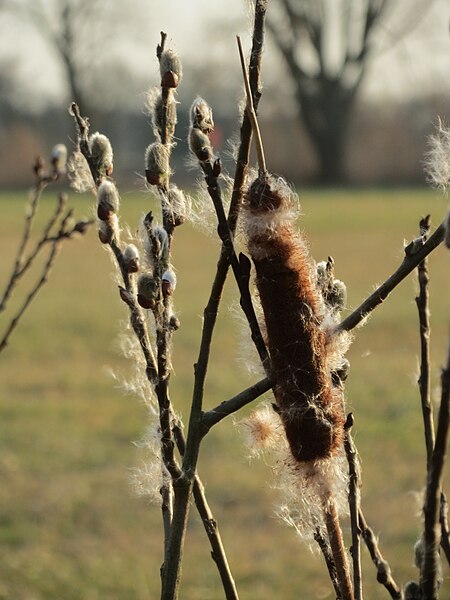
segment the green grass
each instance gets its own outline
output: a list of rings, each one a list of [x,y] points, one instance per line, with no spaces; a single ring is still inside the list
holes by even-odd
[[[143,435],[148,417],[141,401],[123,394],[108,374],[108,369],[127,373],[130,366],[119,350],[118,339],[126,313],[111,275],[111,261],[92,230],[86,238],[66,243],[49,281],[30,308],[0,360],[0,598],[11,600],[141,600],[158,597],[162,534],[159,508],[133,496],[128,480],[130,471],[142,458],[133,443]],[[403,582],[415,577],[412,547],[420,530],[420,494],[424,485],[424,447],[416,379],[419,348],[414,278],[406,280],[357,334],[349,353],[351,372],[347,387],[347,401],[356,418],[355,437],[363,461],[363,507],[398,581]],[[271,471],[263,462],[249,462],[240,433],[230,420],[217,426],[203,444],[199,467],[212,508],[219,523],[242,600],[334,598],[321,557],[310,553],[291,531],[274,518],[275,493],[271,488]],[[306,192],[300,196],[304,215],[300,225],[309,238],[311,253],[317,261],[334,256],[337,276],[347,282],[350,306],[355,306],[395,269],[402,257],[402,242],[416,236],[419,217],[430,211],[436,226],[445,212],[446,202],[431,193],[415,190]],[[175,303],[183,326],[176,335],[171,395],[178,410],[187,418],[203,308],[206,303],[218,253],[218,243],[185,225],[177,231],[173,252],[179,280]],[[212,406],[252,383],[239,347],[242,325],[229,308],[236,305],[235,283],[229,280],[214,343],[210,376],[206,388],[206,406]],[[181,597],[185,600],[217,600],[223,596],[201,524],[193,510],[187,537]],[[440,247],[430,259],[431,283],[433,387],[435,400],[439,391],[439,369],[445,357],[448,338],[450,254]],[[0,195],[2,221],[0,241],[0,286],[9,275],[23,217],[25,195]],[[129,194],[124,196],[122,216],[133,226],[148,207],[144,196]],[[375,570],[364,550],[365,600],[388,597],[375,580]],[[89,215],[91,199],[71,196],[78,215]],[[25,293],[19,290],[1,321],[2,329]],[[48,215],[55,198],[50,194],[43,199],[43,213]],[[450,595],[449,569],[445,569],[444,599]]]

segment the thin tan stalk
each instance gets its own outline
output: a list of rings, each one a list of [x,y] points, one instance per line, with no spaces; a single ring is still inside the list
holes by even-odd
[[[324,500],[324,512],[325,522],[328,534],[330,546],[336,570],[337,579],[343,600],[354,600],[354,596],[345,547],[334,500],[330,496]]]

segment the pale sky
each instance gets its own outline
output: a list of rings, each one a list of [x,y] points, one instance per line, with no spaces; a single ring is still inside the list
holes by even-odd
[[[127,66],[140,80],[145,81],[161,29],[168,32],[170,45],[178,51],[188,68],[190,64],[201,70],[203,63],[216,65],[215,75],[220,77],[221,64],[225,64],[227,73],[235,73],[237,88],[241,85],[236,47],[235,33],[241,34],[246,48],[250,47],[250,15],[247,2],[243,0],[146,0],[134,0],[126,3],[127,8],[139,5],[138,15],[132,31],[116,44],[119,35],[113,30],[104,46],[105,56],[118,53]],[[434,92],[444,94],[450,93],[450,52],[449,29],[450,3],[446,0],[433,0],[430,10],[424,10],[419,17],[411,16],[409,8],[418,0],[404,0],[400,22],[408,29],[412,26],[412,32],[407,35],[399,35],[396,26],[384,32],[384,51],[372,61],[363,92],[367,96],[382,98],[420,95]],[[4,16],[0,25],[0,50],[2,57],[10,61],[21,80],[25,96],[31,92],[37,104],[50,100],[64,101],[64,91],[61,67],[45,42],[32,26]],[[269,41],[264,59],[263,77],[268,89],[278,90],[283,81],[278,52]],[[49,7],[53,0],[42,0]],[[31,3],[39,0],[25,0]]]

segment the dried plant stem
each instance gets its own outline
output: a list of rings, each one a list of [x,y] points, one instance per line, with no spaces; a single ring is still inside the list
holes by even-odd
[[[66,229],[67,223],[72,216],[73,210],[68,210],[61,222],[58,233],[52,242],[49,254],[41,273],[40,277],[33,288],[28,295],[19,310],[11,321],[2,338],[0,341],[0,352],[6,348],[9,338],[17,326],[19,321],[34,298],[41,288],[47,281],[60,247],[63,240],[67,238],[66,233]]]
[[[415,299],[418,310],[420,330],[421,360],[420,365],[420,374],[418,382],[420,392],[423,418],[425,436],[427,459],[427,469],[429,468],[434,445],[434,433],[433,414],[430,391],[430,331],[429,308],[429,285],[428,262],[426,257],[419,264],[417,268],[418,272],[419,294]],[[420,231],[425,240],[430,230],[430,214],[420,221]]]
[[[424,600],[434,600],[438,598],[438,583],[440,531],[439,523],[443,474],[443,470],[448,443],[450,422],[450,347],[449,349],[446,366],[442,373],[441,380],[442,391],[437,426],[435,443],[431,459],[424,506],[424,557],[421,572],[421,588]]]
[[[247,100],[247,105],[246,109],[250,119],[253,132],[255,136],[259,168],[262,173],[265,173],[267,170],[263,145],[259,125],[253,103],[252,93],[245,62],[240,36],[237,36],[237,41],[243,75]]]
[[[336,600],[342,600],[342,597],[338,580],[337,575],[335,563],[328,544],[326,539],[324,538],[319,529],[317,529],[314,535],[315,542],[317,542],[324,557],[328,572],[335,591],[336,596]]]
[[[401,600],[402,595],[399,587],[393,578],[389,565],[382,556],[376,537],[371,529],[368,525],[361,508],[358,515],[360,528],[362,536],[369,551],[372,561],[376,567],[377,571],[377,581],[386,588],[392,599]]]
[[[360,499],[359,484],[360,477],[357,451],[351,433],[351,427],[353,426],[354,420],[352,413],[350,413],[347,418],[344,442],[345,450],[349,467],[349,502],[352,537],[352,543],[351,552],[353,564],[353,581],[355,600],[363,600],[360,535],[359,516]]]
[[[338,325],[337,329],[348,331],[352,330],[380,304],[384,301],[389,294],[416,268],[421,261],[440,245],[444,238],[445,228],[444,223],[442,223],[418,251],[413,254],[406,254],[401,264],[395,272],[382,284],[356,309],[349,315]]]
[[[448,518],[448,502],[445,494],[441,494],[440,513],[441,535],[441,546],[443,550],[450,567],[450,536]]]
[[[341,592],[342,600],[353,600],[354,598],[348,563],[341,530],[334,500],[329,495],[324,502],[324,512],[325,522],[328,534],[330,546],[336,570],[337,579],[339,583],[339,587]]]

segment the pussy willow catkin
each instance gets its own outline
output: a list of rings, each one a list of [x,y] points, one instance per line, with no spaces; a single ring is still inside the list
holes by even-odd
[[[327,364],[327,345],[326,335],[321,327],[325,308],[320,292],[317,288],[313,265],[303,240],[293,229],[291,191],[283,181],[264,172],[249,187],[246,199],[247,216],[246,220],[248,247],[256,269],[256,284],[264,314],[269,352],[271,357],[276,405],[284,426],[291,451],[297,461],[304,462],[327,458],[333,455],[342,444],[344,428],[342,393],[339,387],[333,387]]]

